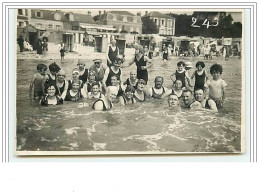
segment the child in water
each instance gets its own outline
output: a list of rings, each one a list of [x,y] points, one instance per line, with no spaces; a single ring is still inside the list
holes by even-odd
[[[216,104],[218,109],[222,109],[226,94],[225,89],[225,88],[227,85],[227,84],[221,77],[223,70],[222,66],[218,64],[215,64],[211,66],[210,70],[211,76],[212,74],[213,79],[207,81],[204,86],[207,94],[209,89],[209,98],[213,99],[214,100]]]
[[[204,62],[200,61],[199,60],[196,64],[196,66],[197,70],[195,71],[191,77],[191,79],[195,78],[195,82],[194,91],[198,89],[200,89],[204,90],[204,85],[208,79],[208,76],[205,70],[204,71],[205,66]]]
[[[29,94],[30,99],[38,99],[38,100],[42,98],[44,94],[42,86],[43,86],[43,82],[46,78],[47,79],[46,73],[47,67],[45,64],[38,64],[37,66],[37,70],[38,72],[34,74],[30,84],[29,93]]]
[[[185,67],[185,63],[182,61],[181,61],[177,63],[177,68],[176,72],[171,75],[170,77],[173,82],[175,82],[175,80],[181,80],[182,84],[182,88],[185,87],[186,87],[186,79],[187,81],[189,86],[191,86],[190,79],[187,73],[186,72]]]
[[[50,74],[47,74],[47,76],[45,80],[43,82],[43,89],[47,86],[49,86],[51,84],[56,84],[56,78],[57,80],[56,76],[57,74],[61,69],[54,61],[53,63],[49,65],[49,68]]]

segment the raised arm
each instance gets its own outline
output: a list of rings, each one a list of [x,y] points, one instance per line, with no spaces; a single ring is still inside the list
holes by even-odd
[[[111,64],[112,63],[110,59],[108,53],[109,55],[109,50],[110,46],[108,46],[106,53],[106,57],[109,63]]]
[[[129,64],[127,65],[131,66],[135,61],[135,57],[133,57],[129,62]]]
[[[32,99],[34,98],[34,83],[36,78],[36,74],[34,74],[31,80],[29,88],[29,98]]]
[[[68,83],[69,82],[65,81],[65,85],[63,93],[61,94],[61,98],[64,100],[66,96],[68,88]]]
[[[108,67],[105,71],[104,77],[102,81],[102,84],[105,91],[106,93],[107,89],[106,83],[110,70]]]

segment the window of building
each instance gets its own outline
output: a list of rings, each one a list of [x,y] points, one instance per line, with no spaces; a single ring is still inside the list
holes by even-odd
[[[118,15],[117,18],[118,21],[123,21],[123,19],[124,17],[120,15]]]
[[[54,16],[54,20],[61,20],[61,14],[59,13],[55,13]]]
[[[172,22],[169,18],[168,23],[168,25],[166,26],[171,27],[172,26]]]
[[[41,37],[44,33],[42,30],[40,33],[40,35]]]
[[[154,20],[155,24],[158,24],[158,19],[155,18]]]
[[[52,23],[51,25],[50,23],[48,27],[50,28],[48,29],[50,29],[54,28],[53,27]]]
[[[22,9],[18,9],[18,15],[23,15],[23,10]]]
[[[19,26],[22,27],[23,27],[24,23],[25,22],[19,22]]]
[[[56,25],[56,29],[59,30],[61,29],[61,26],[60,25]]]
[[[134,18],[131,16],[127,16],[127,21],[129,22],[133,22],[135,18]]]
[[[69,15],[69,21],[74,21],[74,16],[71,12]]]
[[[36,17],[41,18],[43,17],[43,13],[39,11],[36,11],[35,14]]]
[[[127,16],[123,16],[123,22],[127,22]]]
[[[40,28],[42,28],[42,24],[41,23],[37,23],[37,27]]]
[[[161,23],[161,25],[165,26],[164,25],[164,20],[162,18]]]

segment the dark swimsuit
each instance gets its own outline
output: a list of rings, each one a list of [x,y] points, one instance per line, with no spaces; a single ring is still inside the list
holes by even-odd
[[[108,86],[106,87],[111,86],[111,77],[113,76],[117,76],[118,79],[120,79],[121,71],[121,69],[119,69],[118,73],[114,73],[110,67],[109,66],[110,72],[109,70],[109,74],[106,81],[106,86]]]
[[[45,86],[54,85],[56,85],[56,76],[55,74],[55,79],[51,79],[53,78],[49,75],[51,74],[47,74],[48,76],[48,78],[45,83]]]
[[[80,92],[79,90],[78,92],[75,96],[71,96],[70,91],[69,89],[65,98],[65,101],[78,101],[82,96]]]
[[[144,92],[144,98],[145,99],[141,100],[137,97],[136,97],[134,93],[133,97],[133,99],[134,97],[137,102],[142,102],[146,101],[146,94]]]
[[[165,91],[164,87],[162,87],[163,91],[162,94],[156,94],[153,87],[152,88],[152,97],[157,99],[161,99],[161,97],[164,93]]]
[[[117,57],[118,53],[118,49],[117,45],[115,51],[112,50],[111,46],[109,46],[109,50],[108,55],[109,58],[112,63],[112,64],[109,64],[108,59],[107,61],[107,66],[110,67],[111,67],[111,66],[115,60]]]
[[[144,55],[142,55],[142,56],[138,61],[135,55],[134,63],[135,61],[137,68],[137,77],[138,79],[142,79],[145,80],[146,84],[148,80],[148,73],[146,69],[144,70],[141,69],[141,66],[146,66],[146,62],[147,63],[144,59]]]
[[[179,98],[181,98],[183,94],[182,93],[179,97],[175,92],[173,88],[172,90],[171,88],[172,92],[170,95],[175,95]]]
[[[181,73],[180,73],[177,71],[176,70],[175,77],[176,75],[176,80],[181,80],[182,82],[182,87],[185,87],[185,80],[186,74],[185,76],[185,71]]]
[[[122,95],[124,102],[125,106],[127,103],[127,101],[125,97],[123,96]],[[133,102],[134,98],[132,96],[131,100],[132,104],[134,104],[134,100]]]
[[[47,106],[48,104],[48,98],[44,97],[43,99],[42,97],[41,104],[43,106]],[[57,102],[56,106],[57,105],[63,104],[63,99],[56,96]]]
[[[88,69],[85,69],[84,73],[80,76],[79,75],[79,79],[83,81],[84,84],[87,80],[88,76]]]
[[[95,101],[92,107],[92,109],[95,109],[94,106],[98,101],[101,101],[103,104],[103,109],[104,111],[108,110],[105,105],[104,101],[101,99],[99,99]],[[112,104],[110,101],[110,108],[112,108]]]
[[[205,82],[205,75],[206,77],[205,72],[204,70],[202,75],[198,75],[197,71],[195,71],[195,84],[194,91],[198,89],[202,89],[203,91]]]

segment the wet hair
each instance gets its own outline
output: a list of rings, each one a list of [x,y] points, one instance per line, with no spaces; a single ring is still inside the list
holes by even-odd
[[[220,72],[218,73],[222,74],[223,70],[222,66],[219,64],[213,64],[210,69],[210,73],[212,74],[214,72]]]
[[[155,81],[160,78],[161,78],[163,83],[164,80],[162,76],[157,76],[155,79]]]
[[[182,94],[185,93],[190,92],[192,96],[193,94],[193,93],[190,89],[187,89],[183,90]]]
[[[92,87],[96,85],[99,87],[100,87],[100,83],[96,81],[92,83]]]
[[[130,92],[134,93],[135,92],[135,88],[133,86],[129,85],[128,84],[125,90],[125,94],[126,92]]]
[[[112,76],[111,75],[111,79],[113,77],[117,77],[116,78],[119,82],[120,79],[118,75],[114,75]]]
[[[57,72],[62,69],[54,62],[53,63],[49,65],[49,70],[52,72]]]
[[[59,90],[56,84],[50,83],[51,84],[47,84],[44,88],[44,91],[47,95],[47,90],[51,87],[53,86],[54,87],[56,91],[55,90],[55,95],[58,95],[59,94]]]
[[[204,94],[204,90],[200,88],[197,88],[196,90],[195,88],[194,95],[196,92],[197,91],[201,90]]]
[[[196,64],[196,68],[199,66],[201,66],[203,69],[205,66],[204,62],[200,61],[199,60]]]
[[[176,84],[176,81],[180,81],[182,85],[182,81],[179,79],[176,80],[172,83],[175,84]]]
[[[177,67],[181,66],[182,64],[184,68],[185,67],[185,63],[183,61],[179,61],[177,64]]]
[[[47,70],[47,66],[44,64],[39,64],[37,65],[37,69],[38,71],[42,70],[46,71]]]

